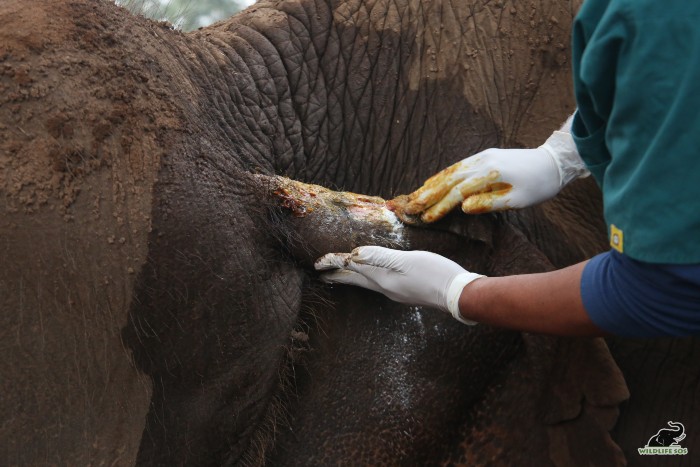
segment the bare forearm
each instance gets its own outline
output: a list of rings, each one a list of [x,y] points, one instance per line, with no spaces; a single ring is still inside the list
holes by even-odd
[[[606,334],[591,322],[582,304],[580,285],[582,272],[586,261],[563,269],[546,273],[500,277],[486,277],[475,281],[464,288],[459,300],[460,311],[464,317],[482,323],[525,331],[559,335],[601,336]]]

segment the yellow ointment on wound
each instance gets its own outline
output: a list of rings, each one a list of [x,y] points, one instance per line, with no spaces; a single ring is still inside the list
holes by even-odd
[[[411,194],[399,196],[387,202],[388,206],[397,214],[402,221],[409,224],[416,224],[421,222],[430,223],[439,220],[458,205],[473,196],[485,193],[493,193],[501,196],[507,194],[512,188],[511,184],[500,182],[501,176],[500,172],[493,170],[483,177],[474,177],[457,184],[452,176],[456,166],[452,166],[428,180],[422,188]],[[474,209],[469,208],[469,213],[480,213],[490,211],[493,204],[492,197],[477,197]],[[436,192],[441,195],[439,199],[434,196],[429,197],[424,194],[430,184]],[[415,201],[417,196],[424,196],[420,202]],[[438,188],[440,181],[445,184]],[[427,203],[428,199],[432,199],[432,204]]]

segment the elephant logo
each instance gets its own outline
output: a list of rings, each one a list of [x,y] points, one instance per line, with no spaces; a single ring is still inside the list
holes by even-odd
[[[688,452],[688,448],[681,447],[679,443],[686,438],[685,429],[684,425],[680,422],[668,421],[667,423],[670,428],[662,428],[655,434],[651,437],[643,448],[638,448],[639,455],[686,455]]]
[[[683,424],[679,422],[668,421],[667,424],[672,428],[662,428],[654,435],[650,438],[645,447],[679,446],[679,442],[686,438],[685,429]]]

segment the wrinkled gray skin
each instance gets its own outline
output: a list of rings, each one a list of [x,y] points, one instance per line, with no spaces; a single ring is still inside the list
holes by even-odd
[[[4,465],[53,464],[235,465],[268,463],[276,465],[389,464],[613,465],[623,458],[608,433],[628,392],[602,340],[550,339],[483,327],[467,328],[431,310],[409,309],[362,290],[339,288],[320,291],[308,264],[315,254],[339,247],[338,238],[323,237],[312,217],[294,217],[249,173],[278,174],[332,188],[388,197],[415,189],[426,178],[452,162],[490,146],[538,145],[572,110],[567,43],[573,8],[568,2],[264,1],[229,20],[188,35],[131,15],[105,1],[11,0],[0,3],[0,196],[0,340],[4,352],[0,370],[0,454]],[[590,180],[576,183],[553,202],[523,212],[474,218],[456,215],[435,229],[416,233],[412,245],[448,255],[472,270],[493,275],[544,271],[580,260],[606,248],[598,192]],[[612,347],[632,393],[612,434],[631,464],[639,462],[634,451],[668,419],[699,427],[692,406],[699,380],[695,340],[639,342],[613,340]],[[698,443],[697,429],[685,441],[692,451]]]

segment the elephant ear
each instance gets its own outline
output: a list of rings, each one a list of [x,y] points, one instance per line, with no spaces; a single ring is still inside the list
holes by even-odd
[[[459,446],[450,460],[453,464],[464,465],[577,466],[602,465],[625,465],[624,454],[608,433],[618,417],[618,407],[629,395],[626,384],[603,339],[563,338],[523,334],[523,349],[490,385],[482,400],[477,404],[459,432]],[[488,273],[494,275],[543,272],[554,269],[548,259],[516,229],[504,223],[494,232],[493,245],[494,249]]]

